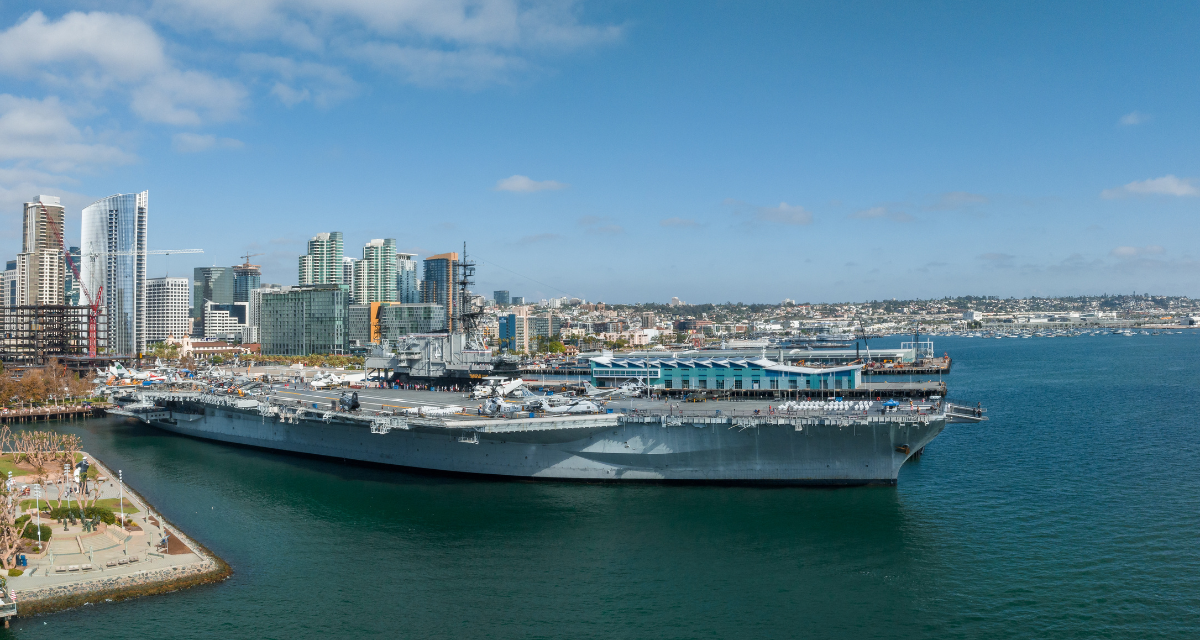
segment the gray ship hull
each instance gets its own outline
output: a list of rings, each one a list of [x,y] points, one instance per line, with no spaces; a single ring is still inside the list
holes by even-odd
[[[946,423],[945,415],[877,416],[785,418],[712,418],[626,417],[609,414],[509,420],[491,419],[440,421],[426,425],[410,419],[398,428],[372,427],[372,422],[311,413],[266,415],[255,409],[187,402],[172,402],[141,418],[153,426],[187,436],[289,452],[441,472],[556,480],[823,485],[895,484],[900,467],[942,431]]]

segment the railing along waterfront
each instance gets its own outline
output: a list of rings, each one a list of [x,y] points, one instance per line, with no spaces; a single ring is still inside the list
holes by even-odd
[[[30,422],[67,419],[95,416],[101,411],[107,409],[108,405],[101,403],[86,405],[82,404],[74,405],[66,405],[13,409],[0,409],[0,422]]]

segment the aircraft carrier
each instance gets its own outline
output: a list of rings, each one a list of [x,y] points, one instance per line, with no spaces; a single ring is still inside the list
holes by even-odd
[[[432,414],[376,410],[345,411],[339,406],[266,396],[252,397],[201,392],[164,390],[135,393],[122,408],[109,412],[137,419],[166,431],[199,438],[282,451],[430,471],[515,478],[620,482],[639,481],[729,484],[846,485],[895,484],[899,470],[952,422],[974,422],[984,419],[980,411],[937,401],[906,405],[878,402],[804,402],[772,415],[725,415],[718,409],[679,416],[678,411],[607,413],[538,417],[512,412],[494,417],[442,411]]]

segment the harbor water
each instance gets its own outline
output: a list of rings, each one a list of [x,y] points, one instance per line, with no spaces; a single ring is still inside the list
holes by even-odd
[[[845,489],[752,488],[505,482],[412,474],[242,448],[181,437],[112,418],[59,425],[83,436],[86,448],[114,468],[174,523],[229,562],[235,573],[224,583],[154,597],[91,605],[54,615],[16,620],[7,635],[26,638],[92,637],[249,637],[298,639],[322,637],[505,638],[1045,638],[1050,637],[1193,638],[1200,627],[1200,456],[1196,402],[1200,386],[1200,334],[1017,339],[938,338],[935,347],[954,356],[950,400],[985,404],[989,422],[952,425],[901,472],[898,486]]]

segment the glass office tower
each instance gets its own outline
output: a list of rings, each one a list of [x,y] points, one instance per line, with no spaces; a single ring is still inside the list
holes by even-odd
[[[102,346],[105,353],[137,355],[145,350],[146,268],[148,190],[135,194],[115,194],[87,206],[82,212],[81,279],[93,296],[103,287],[101,298],[106,326],[102,333],[106,338]]]

